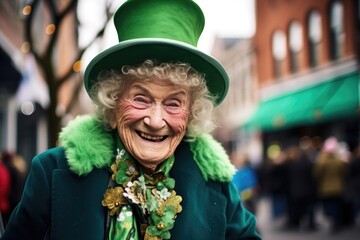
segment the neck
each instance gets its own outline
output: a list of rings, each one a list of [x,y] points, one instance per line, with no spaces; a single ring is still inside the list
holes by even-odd
[[[157,169],[157,168],[160,163],[148,163],[150,164],[143,163],[137,160],[135,161],[138,162],[141,168],[145,174],[150,174],[154,173]]]

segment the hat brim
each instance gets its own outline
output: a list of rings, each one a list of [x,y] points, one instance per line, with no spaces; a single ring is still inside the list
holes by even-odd
[[[227,93],[229,85],[229,78],[224,68],[217,60],[192,46],[181,42],[167,39],[148,38],[146,39],[136,39],[124,41],[103,51],[93,58],[86,68],[84,75],[84,82],[86,91],[90,94],[90,91],[93,85],[98,81],[98,76],[103,70],[118,69],[125,65],[136,65],[140,64],[147,59],[154,59],[160,62],[182,62],[190,64],[195,70],[205,75],[205,79],[209,90],[215,98],[215,105],[220,104],[224,99]]]

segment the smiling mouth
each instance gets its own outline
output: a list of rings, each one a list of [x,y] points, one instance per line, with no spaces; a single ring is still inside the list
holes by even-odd
[[[135,132],[143,139],[149,141],[156,142],[160,142],[166,139],[168,136],[164,135],[166,136],[157,136],[148,134],[143,132],[137,131]]]

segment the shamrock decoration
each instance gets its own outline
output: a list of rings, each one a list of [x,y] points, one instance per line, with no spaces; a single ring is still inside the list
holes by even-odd
[[[172,230],[175,220],[174,221],[175,213],[174,209],[170,209],[173,207],[169,206],[164,208],[164,212],[160,215],[156,212],[151,212],[150,214],[151,220],[154,222],[147,229],[146,235],[147,234],[151,236],[157,236],[163,239],[170,239],[171,235],[169,231],[171,228]]]
[[[102,205],[106,207],[110,210],[110,216],[118,215],[120,210],[121,206],[125,204],[128,204],[128,200],[123,196],[123,188],[121,187],[115,187],[113,188],[108,188],[106,191],[104,195],[104,199],[102,201]]]
[[[111,165],[111,169],[113,172],[112,179],[114,180],[121,185],[123,185],[132,180],[132,179],[136,179],[139,175],[139,173],[136,169],[136,165],[128,159],[129,158],[124,159],[121,157],[125,156],[125,151],[119,151],[118,149],[118,153],[116,157],[115,163]]]
[[[128,157],[126,151],[118,149],[115,162],[111,165],[112,175],[112,180],[119,184],[114,187],[106,190],[102,204],[110,210],[110,216],[119,215],[122,207],[132,203],[141,210],[142,216],[144,222],[140,228],[145,240],[155,240],[170,239],[171,235],[169,231],[173,228],[176,217],[182,210],[180,203],[183,199],[174,192],[175,180],[166,176],[164,171],[160,170],[152,174],[144,174],[140,175],[136,165],[130,157]]]

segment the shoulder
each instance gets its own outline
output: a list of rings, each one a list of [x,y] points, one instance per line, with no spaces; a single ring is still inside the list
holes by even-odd
[[[89,116],[79,116],[72,121],[64,128],[62,130],[59,137],[60,143],[65,149],[65,153],[70,170],[78,175],[85,175],[91,172],[95,168],[100,168],[107,167],[111,163],[114,152],[114,144],[112,132],[107,131],[101,123],[95,117]]]
[[[34,167],[39,166],[45,170],[48,169],[65,168],[66,166],[66,161],[64,149],[61,147],[56,147],[47,150],[35,156],[32,161],[32,167]]]
[[[209,179],[218,181],[223,182],[229,182],[232,178],[236,171],[236,169],[231,163],[229,157],[226,152],[222,145],[217,141],[209,134],[203,134],[195,139],[194,141],[189,142],[190,147],[193,157],[206,181]]]

